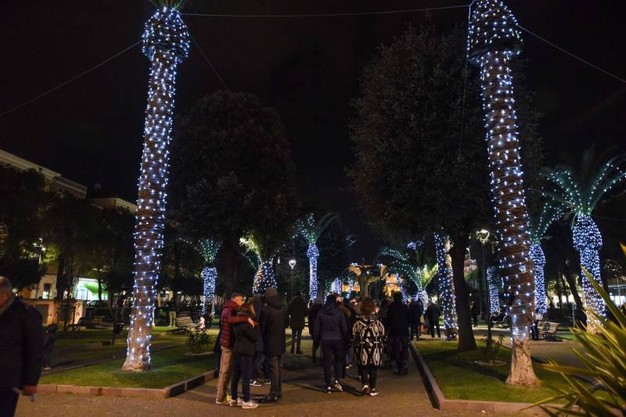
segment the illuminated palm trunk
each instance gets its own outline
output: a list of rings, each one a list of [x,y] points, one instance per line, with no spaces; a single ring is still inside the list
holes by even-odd
[[[318,275],[317,277],[319,251],[315,243],[309,243],[307,252],[307,256],[309,261],[310,272],[309,285],[309,300],[316,300],[318,293]]]
[[[530,255],[534,265],[535,287],[535,308],[542,315],[547,313],[547,308],[544,272],[546,260],[543,250],[540,243],[532,243],[530,249]]]
[[[203,315],[208,313],[213,316],[215,312],[215,289],[217,277],[217,268],[210,266],[205,266],[201,272],[201,276],[203,280],[203,288],[204,302],[202,312]],[[210,305],[210,311],[208,310]]]
[[[605,305],[602,299],[592,286],[585,271],[586,270],[596,282],[601,283],[600,276],[600,268],[599,251],[602,246],[602,238],[598,227],[592,218],[587,215],[579,215],[573,228],[573,236],[574,248],[580,253],[581,275],[587,311],[587,330],[593,333],[597,333],[601,323],[591,312],[601,316],[605,316]]]
[[[187,55],[189,44],[189,35],[177,11],[169,8],[160,8],[146,23],[143,38],[143,51],[151,62],[149,89],[144,132],[144,145],[138,187],[137,211],[134,237],[135,261],[133,300],[128,337],[127,357],[122,370],[143,371],[150,369],[151,364],[150,351],[152,330],[154,323],[155,287],[159,276],[163,243],[163,234],[165,225],[166,193],[169,164],[169,144],[171,139],[172,119],[174,104],[176,67]]]
[[[253,285],[253,294],[263,294],[269,287],[277,288],[277,284],[274,273],[273,267],[271,262],[267,261],[261,262],[257,271],[254,278]]]
[[[485,122],[492,195],[494,204],[496,229],[499,241],[499,252],[500,268],[506,291],[512,302],[509,312],[511,319],[512,359],[507,383],[517,385],[535,385],[537,380],[532,365],[529,342],[534,306],[534,286],[533,267],[529,252],[530,241],[521,162],[510,61],[521,50],[521,35],[515,18],[502,2],[494,0],[479,0],[471,16],[469,35],[469,53],[472,61],[479,65]]]
[[[486,272],[487,276],[488,287],[489,287],[490,314],[494,315],[500,312],[500,306],[499,291],[498,286],[495,285],[496,280],[499,279],[496,267],[489,267]]]
[[[450,340],[455,339],[457,335],[457,322],[455,296],[454,288],[452,262],[449,253],[450,245],[450,241],[448,237],[441,233],[435,233],[435,248],[438,267],[439,295],[439,303],[443,316],[446,339]]]

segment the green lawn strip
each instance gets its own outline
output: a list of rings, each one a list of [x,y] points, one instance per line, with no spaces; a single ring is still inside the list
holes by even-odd
[[[215,358],[213,354],[207,355],[185,355],[190,349],[186,346],[179,346],[172,348],[154,351],[152,355],[152,371],[140,373],[121,371],[124,358],[114,360],[94,365],[43,376],[41,380],[42,384],[114,387],[157,388],[162,388],[201,374],[215,367]]]
[[[478,364],[473,361],[486,359],[482,349],[476,351],[460,353],[456,351],[457,343],[441,341],[426,341],[418,343],[418,348],[443,393],[447,399],[533,403],[553,396],[554,392],[547,386],[565,387],[565,382],[559,374],[546,371],[539,366],[534,366],[537,377],[543,382],[542,386],[530,388],[505,385],[505,381],[508,375],[510,359],[510,351],[505,348],[500,348],[495,359],[507,362],[502,366],[487,366]]]

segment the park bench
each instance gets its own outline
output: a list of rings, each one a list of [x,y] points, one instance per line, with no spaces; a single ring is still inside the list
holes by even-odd
[[[556,334],[560,323],[547,321],[538,323],[539,333],[545,340],[554,340],[554,341],[558,340]]]
[[[191,318],[190,316],[186,316],[182,317],[177,317],[175,320],[176,332],[184,332],[193,330],[197,329],[198,325],[198,324],[194,323]]]
[[[84,327],[87,329],[94,329],[103,323],[104,316],[96,316],[92,317],[81,317],[77,323],[71,324],[67,326],[73,330],[80,330],[80,327]]]

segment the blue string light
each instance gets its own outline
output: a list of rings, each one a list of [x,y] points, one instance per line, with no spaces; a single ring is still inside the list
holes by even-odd
[[[318,265],[319,251],[316,244],[319,239],[322,232],[337,218],[337,214],[329,213],[324,216],[317,222],[312,212],[300,219],[296,223],[296,227],[297,233],[301,235],[309,244],[307,252],[307,256],[309,260],[309,299],[313,300],[317,298],[318,292]]]
[[[449,340],[456,338],[457,332],[457,321],[452,264],[451,257],[448,253],[451,245],[448,237],[442,233],[435,233],[435,249],[438,268],[439,296],[439,302],[443,315],[446,338]]]
[[[174,106],[176,68],[188,54],[189,46],[189,34],[177,10],[165,7],[156,11],[147,21],[143,35],[143,52],[151,62],[149,89],[144,132],[144,146],[138,184],[138,192],[136,222],[134,238],[135,254],[135,265],[133,295],[133,307],[131,313],[126,362],[122,365],[124,370],[143,371],[150,369],[151,363],[150,350],[152,330],[154,322],[155,287],[158,281],[163,245],[169,164],[169,144],[171,139],[172,121]]]
[[[486,270],[490,302],[490,314],[494,315],[499,313],[501,308],[500,303],[500,299],[499,292],[502,285],[498,285],[497,281],[500,280],[497,267],[491,266]]]

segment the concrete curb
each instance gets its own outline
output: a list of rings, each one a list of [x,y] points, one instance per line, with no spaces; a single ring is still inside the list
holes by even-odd
[[[496,415],[504,413],[528,416],[545,416],[550,415],[539,407],[535,407],[528,409],[523,408],[533,406],[529,403],[519,403],[497,402],[466,400],[454,400],[446,399],[424,360],[414,345],[410,342],[410,349],[414,360],[422,377],[423,383],[431,401],[432,406],[437,409],[444,411],[472,411],[478,413],[484,412]]]
[[[42,393],[63,394],[88,395],[99,396],[124,397],[138,397],[150,399],[162,399],[179,395],[185,392],[201,385],[214,378],[214,371],[212,370],[202,374],[160,389],[138,388],[110,387],[79,386],[71,385],[60,385],[42,384],[38,385],[38,392]]]

